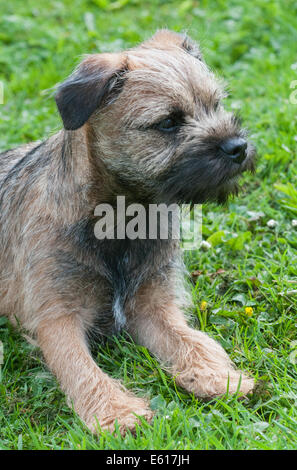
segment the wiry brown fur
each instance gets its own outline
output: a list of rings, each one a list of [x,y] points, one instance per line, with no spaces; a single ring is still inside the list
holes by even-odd
[[[97,421],[104,428],[112,429],[117,418],[121,429],[133,428],[137,414],[150,419],[152,414],[146,401],[133,395],[101,371],[88,351],[88,338],[113,334],[125,328],[135,340],[148,347],[174,375],[181,386],[200,397],[214,397],[224,393],[228,384],[231,394],[239,387],[243,395],[253,388],[253,380],[236,370],[221,346],[205,334],[189,327],[180,309],[178,298],[186,299],[186,292],[176,288],[182,267],[178,245],[173,240],[97,240],[94,235],[94,207],[101,203],[114,204],[117,195],[126,195],[128,202],[140,202],[146,205],[156,202],[194,203],[209,200],[225,200],[229,193],[236,192],[236,177],[243,171],[253,167],[253,151],[249,144],[245,162],[236,164],[221,156],[218,149],[219,143],[232,136],[244,137],[245,133],[232,115],[224,110],[220,102],[224,94],[219,84],[202,59],[198,46],[188,38],[168,31],[160,31],[152,39],[132,50],[116,54],[97,54],[87,57],[73,74],[58,89],[56,100],[65,128],[44,142],[31,144],[1,154],[0,169],[0,192],[1,314],[7,315],[14,324],[18,320],[26,330],[36,337],[47,363],[78,413],[91,430],[95,430]],[[169,115],[174,115],[181,121],[174,135],[161,132],[157,124]]]

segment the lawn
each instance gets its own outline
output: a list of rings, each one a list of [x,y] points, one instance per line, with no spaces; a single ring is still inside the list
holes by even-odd
[[[44,0],[1,0],[0,35],[0,80],[4,85],[4,104],[0,104],[0,151],[28,141],[44,138],[60,128],[61,124],[50,89],[67,76],[84,53],[111,51],[132,46],[149,36],[157,28],[166,26],[177,31],[187,30],[192,37],[199,40],[207,63],[227,80],[230,95],[226,100],[226,107],[239,111],[257,148],[259,157],[256,174],[243,177],[243,192],[225,207],[203,206],[203,238],[211,244],[209,249],[185,253],[186,263],[192,275],[190,280],[195,306],[189,321],[215,338],[223,345],[237,366],[253,375],[259,381],[255,393],[241,402],[229,396],[205,403],[179,389],[146,349],[135,345],[125,336],[95,351],[97,363],[113,377],[120,378],[127,388],[150,397],[156,415],[152,424],[143,423],[133,436],[118,437],[105,432],[97,439],[90,434],[68,406],[55,380],[45,366],[40,352],[0,317],[0,338],[3,344],[4,356],[0,386],[0,449],[297,449],[297,228],[294,222],[297,217],[297,91],[297,51],[297,6],[294,0],[217,0],[142,1],[138,0],[65,0],[49,2]]]

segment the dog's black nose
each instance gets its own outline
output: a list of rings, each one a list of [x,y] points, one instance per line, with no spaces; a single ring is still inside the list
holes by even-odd
[[[224,153],[225,154],[235,162],[239,164],[243,162],[245,160],[246,156],[247,143],[246,140],[240,137],[235,137],[233,138],[229,138],[223,142],[220,146],[220,148]]]

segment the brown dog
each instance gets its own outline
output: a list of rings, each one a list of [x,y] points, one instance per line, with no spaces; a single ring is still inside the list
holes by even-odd
[[[178,384],[198,397],[215,397],[227,392],[235,393],[238,386],[243,395],[253,389],[253,380],[236,370],[222,347],[206,334],[190,329],[176,299],[183,297],[182,287],[176,285],[181,265],[179,247],[175,240],[120,239],[98,240],[94,234],[94,208],[101,203],[115,204],[116,196],[124,195],[129,203],[141,203],[146,207],[151,203],[200,203],[209,200],[222,202],[237,189],[236,178],[242,171],[252,169],[254,153],[235,117],[221,106],[222,90],[202,59],[198,46],[185,36],[164,30],[135,49],[115,54],[96,54],[88,56],[71,76],[58,88],[56,100],[65,128],[42,143],[32,143],[1,154],[0,171],[1,231],[1,314],[8,315],[13,322],[17,321],[36,338],[47,363],[80,416],[90,429],[94,430],[98,421],[102,428],[113,429],[116,418],[121,429],[133,428],[137,414],[150,419],[152,414],[145,400],[135,396],[100,370],[89,353],[88,342],[92,336],[111,336],[124,328],[137,341],[148,348],[170,369]]]

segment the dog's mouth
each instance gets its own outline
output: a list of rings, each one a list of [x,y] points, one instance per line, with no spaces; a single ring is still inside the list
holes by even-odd
[[[247,145],[245,157],[238,161],[216,152],[215,154],[208,152],[203,155],[187,155],[161,176],[161,183],[162,193],[159,198],[166,199],[168,203],[191,204],[198,204],[208,202],[215,202],[222,203],[226,202],[229,196],[238,194],[239,189],[238,180],[242,173],[247,171],[254,172],[255,150],[252,144]]]

